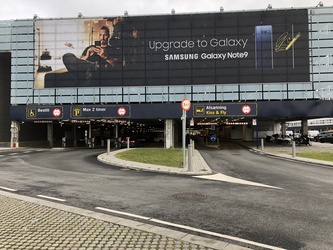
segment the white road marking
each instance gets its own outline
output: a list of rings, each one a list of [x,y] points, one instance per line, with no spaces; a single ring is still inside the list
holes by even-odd
[[[146,220],[150,220],[150,218],[146,217],[133,214],[128,213],[115,210],[113,210],[105,208],[99,207],[95,207],[95,209],[104,211],[114,213],[123,215],[137,218]]]
[[[153,222],[174,227],[184,229],[195,232],[202,233],[213,236],[221,238],[228,239],[256,246],[268,249],[277,250],[284,250],[283,248],[279,248],[277,247],[264,244],[240,238],[222,234],[217,233],[200,229],[192,227],[182,225],[169,222],[147,217],[137,215],[109,209],[100,207],[95,207],[95,209],[109,212],[113,213],[120,214],[135,218],[140,218],[146,220],[150,222]]]
[[[58,201],[65,202],[66,200],[53,197],[41,195],[36,195],[39,197],[48,199]]]
[[[213,175],[198,176],[194,176],[192,177],[198,178],[211,180],[216,181],[220,181],[239,184],[245,185],[249,185],[261,187],[271,188],[278,189],[283,189],[281,188],[272,186],[254,182],[244,180],[232,177],[220,173]]]
[[[9,191],[16,192],[17,190],[5,187],[0,186],[0,190],[1,189]]]

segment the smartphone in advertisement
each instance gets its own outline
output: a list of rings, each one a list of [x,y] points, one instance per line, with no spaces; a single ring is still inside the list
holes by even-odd
[[[256,69],[273,69],[273,36],[272,25],[260,25],[255,27],[255,59]]]
[[[99,41],[95,41],[94,45],[95,43],[95,46],[101,46],[101,42]]]

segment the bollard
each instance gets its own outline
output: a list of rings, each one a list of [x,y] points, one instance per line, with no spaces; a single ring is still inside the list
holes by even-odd
[[[110,153],[110,139],[107,139],[107,155],[111,154]]]
[[[261,139],[261,150],[264,151],[264,139]]]
[[[192,159],[193,159],[192,155],[193,157],[193,146],[194,145],[190,144],[188,146],[188,172],[192,172],[193,170],[192,166],[193,162]]]
[[[294,158],[296,154],[296,152],[295,141],[292,141],[292,158]]]

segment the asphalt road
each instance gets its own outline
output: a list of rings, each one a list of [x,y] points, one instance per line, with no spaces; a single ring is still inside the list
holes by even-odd
[[[105,165],[96,161],[96,156],[103,151],[96,149],[55,149],[33,150],[21,149],[13,151],[0,152],[0,186],[17,190],[17,193],[30,196],[44,195],[63,199],[65,204],[71,205],[96,211],[96,206],[184,225],[287,249],[332,249],[333,243],[333,168],[282,160],[253,153],[237,144],[223,143],[220,149],[201,147],[200,152],[215,172],[250,181],[273,186],[278,188],[268,188],[187,177],[127,170]]]

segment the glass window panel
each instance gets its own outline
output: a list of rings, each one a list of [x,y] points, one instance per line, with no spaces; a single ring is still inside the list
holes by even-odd
[[[217,93],[217,99],[220,101],[238,101],[238,93],[223,92],[221,93]]]
[[[263,85],[259,84],[261,85],[257,84],[259,85],[247,84],[242,84],[241,86],[240,84],[240,89],[241,93],[243,91],[261,91],[261,86]]]
[[[124,90],[124,95],[131,94],[136,94],[140,93],[141,94],[145,94],[145,88],[143,87],[124,87],[123,92]]]
[[[15,104],[13,105],[20,104],[31,104],[32,102],[32,97],[20,97],[12,96],[11,99],[11,104]]]
[[[104,103],[121,103],[122,101],[122,97],[123,96],[119,95],[114,94],[116,95],[101,96],[101,102]]]
[[[16,89],[15,93],[17,97],[18,96],[32,96],[33,94],[33,89]]]
[[[83,96],[78,96],[78,102],[81,103],[98,103],[99,101],[99,100],[98,96],[91,96],[85,95]]]
[[[320,81],[318,82],[325,81],[329,81],[333,82],[333,73],[329,74],[314,74],[313,76],[313,80],[316,81]]]
[[[147,94],[154,93],[168,93],[168,87],[164,86],[149,86],[147,87],[146,88]]]
[[[14,81],[33,81],[33,75],[31,74],[18,74],[16,73],[11,75],[11,80]]]
[[[138,95],[125,95],[123,96],[124,102],[129,102],[127,103],[136,102],[145,102],[145,96],[140,94],[136,94]]]
[[[294,91],[295,92],[290,92],[288,93],[289,99],[308,99],[313,98],[313,92],[309,91],[308,92],[304,92]]]
[[[31,43],[12,43],[12,46],[13,50],[23,50],[27,49],[27,50],[29,49],[33,50],[34,49],[34,45]]]
[[[68,95],[76,95],[77,93],[77,89],[73,88],[65,88],[61,89],[56,89],[56,94],[59,95],[65,96]]]
[[[170,102],[180,102],[185,98],[191,99],[191,97],[189,96],[184,96],[184,94],[172,94],[171,96],[170,94],[169,100],[170,98]]]
[[[308,83],[303,83],[305,84],[288,84],[288,89],[289,91],[294,90],[301,90],[305,91],[310,90],[312,89],[312,85]]]
[[[25,81],[16,81],[15,84],[16,82],[16,87],[19,88],[33,88],[33,82]],[[13,80],[12,83],[14,83]]]
[[[111,95],[114,94],[122,94],[122,87],[113,87],[111,88],[101,88],[101,93],[102,95],[111,94]]]
[[[322,65],[318,66],[314,65],[313,68],[313,73],[332,73],[333,71],[333,65]]]
[[[287,84],[265,84],[263,85],[263,89],[266,93],[266,91],[270,92],[268,91],[274,91],[287,90]]]
[[[146,102],[165,102],[167,101],[163,95],[147,95],[146,98]]]
[[[77,100],[76,96],[57,96],[56,99],[56,103],[77,103]],[[54,98],[53,99],[54,101]]]
[[[241,100],[261,100],[262,98],[262,93],[260,92],[250,92],[248,93],[242,93],[240,94],[241,98]]]
[[[217,85],[217,92],[233,92],[237,91],[238,93],[238,85],[230,85],[227,84],[223,85]]]
[[[193,93],[204,92],[215,92],[215,85],[203,85],[205,86],[200,85],[196,85],[194,86],[193,87]]]
[[[7,51],[11,50],[11,44],[7,43],[8,44],[0,44],[1,50],[0,51]]]
[[[190,93],[191,91],[191,86],[170,86],[169,88],[169,92],[172,93]]]
[[[280,100],[287,99],[287,93],[285,92],[279,91],[281,92],[264,92],[264,99],[269,100]]]
[[[193,100],[191,101],[215,101],[215,93],[204,93],[198,94],[194,93],[193,96]]]
[[[36,96],[34,99],[34,104],[47,104],[54,103],[54,98],[53,98],[49,96]]]
[[[333,49],[331,48],[320,48],[322,49],[318,49],[312,50],[312,56],[314,57],[318,56],[322,56],[326,57],[328,55],[332,55],[332,51]],[[333,47],[333,40],[330,42],[332,42],[331,47]]]
[[[78,88],[78,95],[85,95],[94,94],[99,92],[98,89],[99,88]]]

